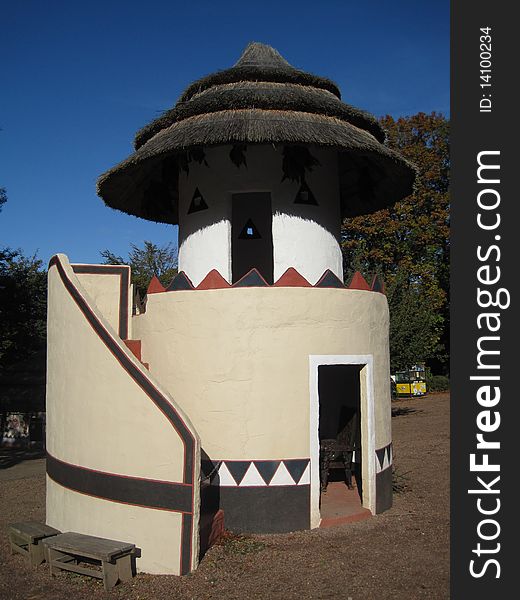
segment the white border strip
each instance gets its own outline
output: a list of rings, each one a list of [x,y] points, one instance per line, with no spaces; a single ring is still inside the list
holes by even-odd
[[[311,529],[319,527],[321,519],[319,506],[320,496],[319,453],[319,402],[318,379],[318,367],[322,365],[362,365],[366,367],[360,372],[365,375],[366,396],[361,393],[361,430],[369,433],[362,441],[362,462],[363,476],[363,506],[375,514],[376,510],[375,432],[373,369],[373,355],[309,355],[310,423],[310,463],[311,467],[310,514]]]

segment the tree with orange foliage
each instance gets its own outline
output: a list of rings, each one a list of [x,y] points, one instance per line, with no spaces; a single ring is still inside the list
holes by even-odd
[[[366,275],[377,273],[385,280],[391,316],[390,335],[391,360],[393,369],[407,368],[411,363],[428,360],[436,371],[447,372],[449,343],[449,122],[442,114],[419,114],[394,120],[391,116],[382,117],[381,122],[387,133],[387,146],[396,150],[417,167],[417,178],[413,194],[391,207],[372,214],[345,220],[342,227],[342,241],[346,282],[357,269]]]

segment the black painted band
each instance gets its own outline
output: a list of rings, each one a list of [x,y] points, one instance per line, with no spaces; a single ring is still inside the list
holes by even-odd
[[[376,474],[376,514],[379,514],[391,508],[393,501],[393,470],[390,465],[387,469]]]
[[[191,486],[183,484],[146,479],[103,472],[67,463],[47,454],[47,474],[53,481],[67,488],[80,493],[111,501],[149,508],[165,510],[176,512],[191,513]]]
[[[180,575],[187,575],[191,570],[191,551],[192,543],[193,515],[189,513],[183,513],[182,516],[181,550],[181,562]]]
[[[287,485],[289,486],[251,487],[219,487],[219,503],[224,512],[226,529],[236,533],[282,533],[310,529],[310,485]]]

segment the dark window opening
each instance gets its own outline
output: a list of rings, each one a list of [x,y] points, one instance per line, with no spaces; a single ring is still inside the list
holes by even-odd
[[[243,239],[261,239],[261,236],[251,219],[249,219],[244,226],[241,232],[238,237],[242,240]]]
[[[294,203],[296,204],[315,205],[319,205],[313,193],[310,189],[305,180],[301,185],[299,190],[295,198]]]
[[[273,253],[271,196],[269,192],[251,192],[249,193],[232,194],[232,282],[236,283],[254,267],[269,285],[273,283]]]
[[[187,214],[190,214],[208,209],[208,206],[204,198],[200,192],[198,188],[196,188],[191,201]]]

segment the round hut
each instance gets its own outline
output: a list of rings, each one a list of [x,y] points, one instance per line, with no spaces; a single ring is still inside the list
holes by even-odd
[[[139,344],[139,358],[149,366],[149,373],[174,400],[200,438],[202,483],[199,510],[202,523],[218,510],[223,511],[226,528],[233,531],[279,532],[318,527],[321,520],[327,444],[348,445],[360,503],[374,514],[386,510],[392,502],[388,305],[380,281],[369,286],[359,273],[345,286],[340,241],[341,219],[378,210],[411,193],[415,172],[404,159],[384,145],[385,135],[374,117],[341,101],[339,89],[332,81],[292,67],[273,47],[251,42],[235,65],[191,83],[175,106],[136,134],[134,154],[99,178],[98,192],[108,206],[145,219],[179,225],[179,273],[166,290],[155,282],[149,289],[144,310],[132,317],[127,337]],[[156,462],[171,452],[165,445]]]
[[[136,134],[134,154],[99,179],[98,190],[107,205],[143,218],[179,225],[179,266],[196,285],[214,268],[230,283],[238,281],[248,266],[256,267],[270,284],[292,266],[314,283],[328,268],[342,280],[342,258],[338,241],[341,218],[372,212],[391,204],[409,193],[414,178],[412,169],[402,158],[383,145],[385,135],[374,116],[341,102],[339,88],[331,81],[294,68],[273,47],[251,42],[233,67],[205,77],[191,84],[174,107]],[[267,224],[270,233],[260,238],[257,233],[244,234],[238,224],[242,204],[261,219],[262,203],[270,205]],[[271,198],[257,196],[233,202],[231,196],[237,193],[268,193]]]

